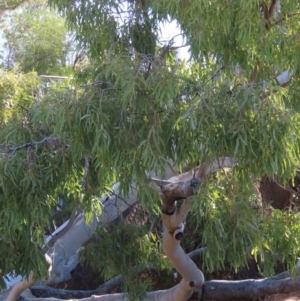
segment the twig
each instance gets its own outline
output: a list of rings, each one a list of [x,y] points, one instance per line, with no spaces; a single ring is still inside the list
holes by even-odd
[[[17,105],[20,107],[28,113],[29,112],[31,111],[26,107],[20,104]]]
[[[130,205],[125,199],[121,197],[117,194],[113,192],[109,192],[112,193],[110,194],[116,197],[118,199],[122,200],[129,208],[133,208],[134,206],[135,205]]]
[[[224,65],[220,67],[215,73],[215,74],[212,75],[207,81],[202,84],[205,85],[216,77],[221,71],[225,69],[225,66]]]
[[[289,14],[286,16],[275,22],[271,24],[271,28],[272,27],[281,23],[287,19],[297,15],[300,15],[300,12],[296,12],[296,13]]]

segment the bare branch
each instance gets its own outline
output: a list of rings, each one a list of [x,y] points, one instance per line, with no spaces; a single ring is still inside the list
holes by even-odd
[[[18,106],[28,113],[31,111],[26,107],[20,104],[18,104]]]
[[[266,2],[263,2],[261,5],[261,6],[263,10],[265,21],[266,21],[265,26],[266,30],[270,30],[270,25],[269,18],[270,18],[269,14],[269,10],[268,6]]]
[[[195,168],[179,175],[174,176],[166,180],[163,180],[162,182],[166,184],[173,183],[188,181],[195,177],[196,178],[200,179],[200,181],[203,181],[207,175],[215,172],[221,169],[226,168],[232,168],[236,166],[237,164],[236,160],[232,158],[228,157],[221,157],[214,160],[214,161]],[[159,181],[161,181],[162,180],[154,179],[152,180],[159,185]]]

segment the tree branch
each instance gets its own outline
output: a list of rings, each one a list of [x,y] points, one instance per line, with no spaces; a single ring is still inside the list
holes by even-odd
[[[289,293],[299,290],[300,280],[300,275],[296,278],[291,278],[291,274],[288,270],[284,272],[269,278],[259,279],[239,280],[235,281],[219,280],[205,281],[203,285],[203,295],[201,300],[226,300],[248,298],[250,296],[254,298],[280,293]],[[47,298],[53,297],[60,298],[55,300],[63,300],[77,298],[86,298],[95,295],[99,295],[103,293],[107,293],[111,290],[104,289],[104,285],[112,285],[112,290],[115,286],[113,284],[114,282],[120,284],[121,275],[119,275],[98,288],[98,289],[90,291],[67,291],[55,289],[48,287],[32,287],[31,290],[34,295],[38,297]],[[189,257],[192,257],[194,252],[201,254],[204,249],[198,249],[188,254]],[[300,273],[299,264],[297,264],[298,269],[298,273]],[[31,300],[26,298],[26,301]],[[103,298],[103,300],[109,300],[104,298]],[[147,298],[145,301],[149,301]]]
[[[256,81],[258,74],[259,70],[258,66],[259,68],[259,63],[256,63],[256,64],[252,73],[251,73],[249,82],[252,83]]]
[[[38,298],[57,298],[62,300],[73,299],[79,299],[86,298],[90,297],[94,295],[100,295],[107,294],[120,285],[123,281],[122,275],[118,275],[103,284],[94,290],[71,290],[57,289],[47,286],[34,286],[30,288],[31,292]]]
[[[300,15],[300,12],[294,12],[296,13],[287,14],[289,15],[285,16],[282,18],[278,20],[271,24],[271,27],[278,25],[287,19],[292,17],[295,16]]]
[[[196,194],[200,183],[200,180],[197,178],[192,178],[191,180],[183,182],[173,183],[168,184],[164,186],[161,186],[161,190],[160,193],[163,201],[163,205],[162,212],[168,214],[170,214],[174,212],[176,207],[175,208],[175,203],[177,200],[184,199],[188,198],[188,197]]]
[[[57,142],[61,143],[60,142],[60,138],[58,137],[46,137],[39,141],[33,142],[35,141],[25,143],[21,145],[14,147],[8,147],[8,146],[4,144],[0,144],[0,150],[2,150],[6,153],[7,153],[15,152],[23,148],[27,148],[33,146],[42,144],[46,142],[50,142],[50,145],[57,145]]]
[[[70,290],[58,289],[47,286],[34,286],[30,288],[33,295],[39,298],[50,298],[50,297],[62,299],[64,300],[69,299],[80,299],[89,297],[93,295],[101,295],[110,293],[114,289],[122,284],[123,280],[122,275],[117,275],[100,286],[96,289],[92,290]],[[207,249],[205,248],[199,248],[187,254],[191,259],[195,262],[200,259],[201,254]]]
[[[33,273],[31,272],[28,278],[29,279],[25,279],[15,285],[10,292],[5,301],[17,301],[21,293],[26,289],[30,287],[34,284]]]
[[[166,180],[154,179],[150,178],[150,180],[156,183],[161,187],[160,183],[165,184],[182,182],[191,180],[193,178],[197,178],[201,181],[205,180],[206,175],[213,173],[223,168],[232,168],[236,166],[237,165],[237,161],[232,158],[228,157],[219,157],[211,162],[195,168],[184,173],[174,176],[173,176]]]
[[[155,189],[156,189],[162,198],[163,204],[162,212],[168,214],[172,214],[175,210],[175,205],[174,205],[177,200],[184,199],[196,194],[199,186],[200,182],[204,180],[207,175],[226,167],[233,167],[238,164],[231,158],[227,157],[221,157],[216,159],[212,162],[196,168],[195,170],[191,170],[185,173],[175,176],[174,176],[167,180],[161,180],[153,178],[150,178],[150,180],[158,185]]]
[[[204,287],[204,292],[203,297],[200,301],[213,300],[226,300],[239,299],[250,298],[248,297],[254,298],[281,293],[285,294],[290,293],[295,291],[299,291],[300,279],[300,276],[294,279],[290,278],[285,279],[277,280],[270,278],[256,280],[252,279],[239,281],[225,281],[219,280],[209,281],[205,282]]]
[[[273,16],[274,10],[275,9],[277,0],[272,0],[272,2],[269,9],[269,17],[271,18]]]
[[[192,296],[199,300],[224,300],[240,298],[257,297],[279,293],[288,293],[299,289],[300,281],[300,276],[294,279],[290,279],[290,274],[287,272],[268,278],[256,280],[252,279],[239,281],[224,281],[220,280],[204,282],[204,277],[202,273],[191,259],[180,246],[180,241],[183,236],[183,224],[191,207],[192,203],[188,196],[195,193],[193,189],[190,190],[191,179],[178,183],[169,183],[161,187],[163,200],[165,204],[172,203],[175,195],[180,191],[180,196],[186,198],[180,208],[174,207],[175,211],[173,212],[168,211],[167,214],[162,213],[162,218],[164,227],[163,234],[163,244],[164,252],[171,262],[174,268],[180,273],[183,278],[179,284],[167,290],[151,292],[146,294],[145,301],[159,300],[170,301],[185,301],[192,297]],[[221,166],[235,165],[228,157],[223,159],[214,161],[213,164],[203,166],[197,170],[192,173],[202,178],[205,174],[218,170]],[[87,297],[81,300],[85,301],[96,300],[128,300],[126,294],[110,294],[107,295]],[[98,293],[101,287],[94,291],[89,291],[89,293]],[[44,301],[51,300],[61,300],[43,298]],[[298,274],[300,269],[300,264],[297,264]],[[197,184],[201,183],[198,177]]]
[[[265,22],[266,22],[265,25],[266,30],[270,31],[268,30],[270,30],[270,26],[269,19],[270,18],[268,5],[266,4],[268,3],[264,2],[261,5],[263,10]]]

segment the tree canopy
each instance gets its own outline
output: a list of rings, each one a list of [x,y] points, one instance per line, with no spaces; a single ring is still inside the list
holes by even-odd
[[[292,269],[299,254],[300,218],[296,205],[285,211],[261,208],[258,188],[260,179],[265,176],[277,182],[285,189],[292,189],[294,202],[298,201],[295,178],[299,163],[300,148],[299,79],[300,50],[299,45],[299,1],[275,1],[153,0],[131,1],[105,0],[85,1],[49,0],[50,6],[56,9],[65,19],[83,52],[88,53],[88,58],[75,69],[72,83],[67,88],[51,90],[42,100],[32,97],[32,89],[37,84],[32,74],[20,74],[13,69],[0,79],[0,100],[1,110],[0,131],[0,214],[0,253],[5,260],[0,260],[0,270],[2,275],[12,272],[27,276],[32,270],[38,279],[48,276],[41,251],[44,246],[44,230],[50,228],[59,197],[74,209],[79,203],[88,221],[92,219],[91,211],[101,211],[98,198],[105,193],[110,194],[113,183],[120,182],[120,194],[125,200],[132,187],[138,190],[137,200],[153,215],[157,215],[161,208],[171,210],[150,183],[155,174],[158,179],[164,179],[167,167],[178,168],[179,173],[191,170],[194,175],[203,168],[227,156],[235,164],[210,175],[198,176],[201,181],[198,193],[192,197],[193,228],[199,229],[200,242],[198,246],[207,248],[203,255],[204,270],[211,271],[224,268],[226,262],[236,270],[245,265],[250,254],[256,259],[262,274],[272,275],[278,258]],[[54,69],[63,47],[55,48],[55,39],[63,44],[66,34],[62,21],[55,21],[51,11],[29,10],[24,13],[14,25],[17,30],[9,33],[20,56],[20,65],[23,72]],[[190,60],[186,61],[177,55],[174,40],[160,41],[162,25],[172,21],[176,21],[190,50]],[[137,256],[159,261],[157,245],[153,243],[153,253],[135,247]],[[43,16],[44,24],[60,23],[53,31],[37,29],[32,20]],[[111,253],[102,250],[96,260],[102,261],[99,269],[107,269]],[[26,21],[33,34],[42,33],[33,40],[27,39],[19,28]],[[32,44],[40,43],[39,51],[46,51],[40,64]],[[113,276],[117,271],[112,265],[105,275]],[[126,257],[122,257],[120,265],[128,264]],[[133,265],[146,264],[137,260]]]

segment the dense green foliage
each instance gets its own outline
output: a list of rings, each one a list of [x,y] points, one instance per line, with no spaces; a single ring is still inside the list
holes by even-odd
[[[209,270],[222,268],[227,260],[235,269],[245,264],[249,250],[261,261],[261,269],[266,273],[272,271],[274,261],[271,253],[276,253],[291,266],[299,253],[299,215],[297,211],[284,212],[259,210],[252,207],[258,195],[254,187],[259,178],[266,174],[286,182],[293,177],[299,164],[300,147],[299,82],[299,65],[300,61],[298,20],[299,8],[298,1],[282,1],[281,8],[268,17],[259,1],[174,1],[89,1],[50,0],[51,4],[64,14],[71,29],[75,31],[79,43],[89,54],[89,62],[79,67],[71,89],[51,92],[41,101],[31,98],[29,86],[23,91],[29,91],[17,101],[25,101],[27,110],[20,110],[17,103],[5,113],[6,119],[1,123],[0,144],[12,149],[0,148],[0,219],[7,222],[0,225],[0,253],[8,259],[0,262],[0,270],[3,274],[13,270],[24,274],[33,269],[37,273],[42,265],[33,259],[27,260],[28,254],[37,254],[43,239],[43,229],[49,225],[58,195],[74,204],[80,201],[86,210],[93,208],[94,197],[100,195],[118,180],[125,194],[133,180],[139,186],[139,201],[151,210],[157,210],[160,201],[148,186],[147,171],[154,171],[160,176],[171,160],[183,169],[222,156],[229,156],[237,160],[238,165],[233,172],[222,173],[209,179],[201,187],[192,212],[202,238],[201,244],[209,248],[204,254],[204,262]],[[187,63],[179,59],[169,48],[158,43],[160,23],[171,19],[178,22],[191,50],[192,60]],[[294,73],[288,87],[281,87],[275,78],[286,69]],[[10,97],[6,82],[0,77],[0,102],[5,104]],[[84,158],[89,158],[89,173],[83,186]]]

